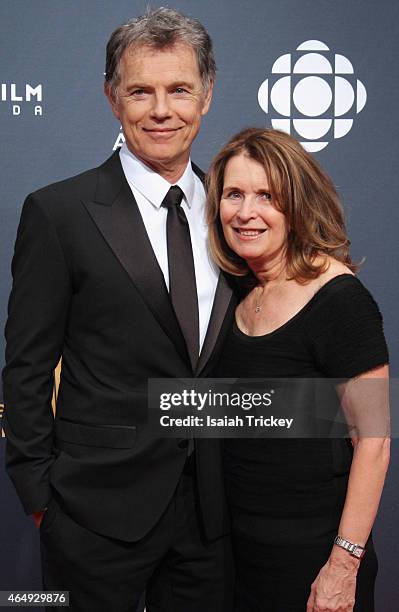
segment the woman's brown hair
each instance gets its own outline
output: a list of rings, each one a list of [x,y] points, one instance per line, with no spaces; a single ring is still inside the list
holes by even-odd
[[[209,242],[212,255],[218,265],[227,272],[235,276],[247,277],[250,284],[253,275],[246,262],[231,250],[225,240],[219,214],[220,199],[222,195],[225,169],[229,159],[240,154],[244,154],[262,165],[265,170],[275,206],[285,215],[287,224],[287,243],[286,256],[288,277],[303,283],[320,275],[327,267],[327,262],[315,263],[316,256],[322,254],[329,255],[348,266],[354,272],[358,266],[352,263],[349,253],[349,242],[346,231],[342,206],[332,181],[312,156],[291,136],[279,130],[255,128],[247,128],[231,138],[214,159],[207,175],[207,221],[209,229]]]

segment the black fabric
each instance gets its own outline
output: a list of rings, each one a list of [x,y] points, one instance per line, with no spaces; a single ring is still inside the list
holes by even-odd
[[[304,611],[306,602],[303,593],[310,589],[309,576],[318,564],[313,561],[322,557],[327,560],[338,526],[344,502],[352,454],[348,441],[343,439],[226,439],[224,443],[224,464],[227,493],[233,521],[233,534],[237,553],[238,589],[249,593],[258,606],[246,603],[245,612],[258,610],[275,612]],[[214,376],[229,378],[293,377],[352,377],[388,362],[388,354],[382,327],[382,319],[375,301],[359,280],[351,275],[346,274],[334,278],[324,285],[300,312],[280,328],[264,336],[250,337],[242,333],[235,324],[231,327]],[[290,593],[289,573],[300,577],[306,583],[294,606]],[[278,604],[261,603],[268,589],[282,594]],[[272,556],[280,566],[280,572],[270,571],[269,547]],[[249,557],[258,569],[257,573],[247,572]],[[359,574],[359,588],[363,592],[363,574]],[[355,610],[372,610],[369,597],[369,605]],[[306,555],[299,554],[301,546],[307,549]],[[374,572],[363,571],[369,578]]]
[[[175,583],[180,567],[187,586],[198,579],[197,595],[201,590],[200,548],[189,549],[189,518],[184,529],[184,516],[202,517],[202,544],[219,586],[203,592],[218,603],[220,579],[226,565],[217,550],[216,540],[230,531],[222,478],[221,448],[218,440],[199,440],[195,447],[196,475],[192,474],[191,494],[179,496],[180,504],[189,500],[188,514],[179,513],[179,522],[160,520],[190,475],[184,472],[188,447],[180,440],[154,438],[148,431],[147,379],[192,377],[192,363],[160,269],[117,152],[100,167],[35,192],[26,199],[21,216],[12,267],[13,281],[6,331],[6,365],[3,371],[7,469],[28,514],[49,507],[42,524],[45,587],[52,589],[66,579],[71,591],[80,592],[80,608],[120,612],[129,611],[152,573],[165,557],[172,562],[168,568]],[[229,306],[231,292],[220,276],[206,339],[207,350],[196,373],[204,373],[219,349],[219,341],[234,311]],[[62,368],[55,420],[52,409],[53,371],[62,356]],[[184,549],[184,562],[179,566],[178,542]],[[148,536],[152,540],[149,548],[143,543]]]
[[[331,549],[331,543],[306,547],[300,546],[266,546],[262,543],[252,541],[238,536],[235,540],[235,554],[238,561],[237,571],[239,578],[237,585],[234,612],[305,612],[311,585],[323,565],[327,562]],[[374,587],[378,566],[377,559],[371,538],[366,545],[366,555],[361,563],[357,578],[356,601],[353,612],[374,612]]]
[[[180,446],[179,440],[155,439],[147,433],[147,383],[149,378],[192,377],[192,365],[161,271],[151,247],[142,219],[116,152],[101,166],[67,180],[43,188],[28,197],[22,210],[12,267],[13,283],[6,329],[6,365],[3,371],[7,469],[27,513],[43,510],[56,490],[66,512],[81,526],[107,536],[130,542],[140,540],[152,529],[173,496],[187,457],[187,449]],[[222,483],[220,446],[217,440],[199,440],[196,449],[200,503],[207,537],[216,538],[229,530]],[[206,339],[207,357],[202,360],[201,371],[205,371],[218,349],[217,339],[226,311],[231,318],[233,309],[228,308],[231,292],[227,287],[217,292]],[[53,371],[62,355],[62,368],[55,423],[52,409]]]
[[[168,210],[167,219],[167,239],[169,282],[169,288],[172,304],[187,344],[193,371],[195,371],[199,355],[199,315],[194,262],[189,225],[184,211],[181,204],[184,195],[180,187],[175,185],[170,188],[162,203]]]
[[[158,522],[143,539],[133,543],[107,537],[89,530],[75,522],[65,511],[60,500],[53,497],[40,527],[43,580],[44,590],[68,590],[70,595],[70,612],[136,612],[141,594],[146,586],[146,612],[201,612],[206,609],[212,612],[232,612],[233,572],[230,539],[226,536],[210,542],[205,539],[198,509],[196,483],[191,461],[184,470],[174,495]],[[63,611],[61,607],[51,607],[49,611]]]

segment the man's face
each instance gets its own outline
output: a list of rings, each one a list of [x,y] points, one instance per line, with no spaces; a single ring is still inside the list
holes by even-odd
[[[119,68],[120,80],[115,97],[106,85],[106,93],[114,113],[122,125],[127,145],[134,154],[162,175],[167,175],[185,168],[189,157],[191,145],[199,130],[202,116],[206,114],[210,106],[212,87],[204,93],[196,57],[193,50],[187,45],[179,43],[164,49],[154,49],[148,46],[143,46],[126,49],[121,58]]]

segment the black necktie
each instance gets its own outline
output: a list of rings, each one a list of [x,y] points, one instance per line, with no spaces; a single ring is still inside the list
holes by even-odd
[[[169,292],[174,310],[185,338],[193,370],[197,365],[199,354],[199,315],[194,263],[189,225],[181,203],[184,194],[179,186],[171,186],[161,205],[168,209],[167,220],[167,239],[169,282]]]

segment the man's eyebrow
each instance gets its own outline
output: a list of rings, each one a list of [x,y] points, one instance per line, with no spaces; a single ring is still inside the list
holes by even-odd
[[[138,80],[133,80],[126,84],[126,89],[136,88],[141,89],[153,89],[154,85]],[[166,85],[167,89],[171,89],[179,87],[184,87],[192,89],[195,87],[194,83],[186,80],[177,80],[173,82]]]
[[[137,81],[132,81],[128,83],[127,82],[126,89],[136,88],[140,89],[144,89],[149,87],[149,85],[144,83],[145,82]]]
[[[189,81],[182,80],[178,80],[170,84],[171,89],[172,88],[177,87],[181,87],[194,88],[194,83]]]

